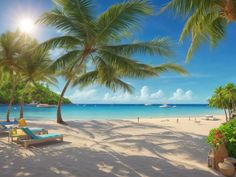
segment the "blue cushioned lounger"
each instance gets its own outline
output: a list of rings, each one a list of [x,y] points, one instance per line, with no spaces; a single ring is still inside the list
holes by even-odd
[[[24,147],[26,148],[30,145],[32,144],[36,144],[46,142],[54,141],[58,139],[62,141],[63,141],[63,135],[61,134],[56,134],[52,133],[41,135],[35,135],[29,128],[23,127],[25,128],[20,128],[28,135],[29,139],[25,140],[22,140],[20,141],[24,143]]]

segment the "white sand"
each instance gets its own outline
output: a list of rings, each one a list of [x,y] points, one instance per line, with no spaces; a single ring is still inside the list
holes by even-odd
[[[180,119],[178,124],[175,119],[168,118],[169,121],[164,121],[168,119],[141,119],[139,124],[136,120],[92,121],[70,121],[68,126],[58,125],[51,121],[30,121],[30,125],[34,127],[42,127],[47,129],[51,132],[63,133],[65,135],[64,142],[53,143],[30,147],[29,149],[25,149],[19,145],[8,143],[6,136],[0,135],[0,177],[28,176],[41,177],[79,177],[98,177],[105,176],[109,177],[118,176],[131,176],[174,177],[207,177],[222,176],[207,167],[207,157],[208,147],[204,141],[210,129],[216,127],[221,124],[224,120],[214,121],[209,121],[203,120],[199,123],[195,123],[194,119],[190,120],[186,119]]]

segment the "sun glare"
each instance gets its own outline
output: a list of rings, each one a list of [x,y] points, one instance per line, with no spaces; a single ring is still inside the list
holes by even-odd
[[[22,32],[30,34],[31,33],[35,30],[35,25],[34,21],[30,18],[24,18],[20,20],[19,21],[19,28]]]

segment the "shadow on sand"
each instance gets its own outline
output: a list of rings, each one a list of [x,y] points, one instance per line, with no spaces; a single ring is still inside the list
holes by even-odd
[[[77,147],[72,145],[74,144],[69,142],[59,143],[54,143],[32,147],[29,149],[25,149],[17,145],[8,143],[0,138],[0,177],[10,176],[12,177],[16,176],[53,177],[109,177],[122,176],[141,177],[145,176],[156,177],[210,177],[219,176],[218,174],[204,170],[201,168],[191,167],[191,163],[186,162],[182,162],[177,159],[170,159],[165,156],[166,154],[173,155],[184,154],[187,159],[194,159],[194,161],[201,165],[206,163],[207,146],[203,142],[205,137],[194,134],[186,134],[170,130],[168,126],[162,126],[147,124],[140,124],[128,121],[106,121],[102,122],[98,121],[78,121],[74,122],[69,122],[69,126],[59,126],[67,133],[65,140],[73,133],[79,134],[88,138],[93,145],[86,147]],[[129,149],[135,149],[136,153],[129,155],[124,151],[116,150],[120,148]],[[130,135],[127,132],[130,128],[140,130],[140,134]],[[51,125],[47,127],[43,124],[44,128],[58,130],[58,125]],[[142,130],[156,130],[162,131],[160,133],[152,131],[142,134]],[[143,155],[138,151],[147,151],[152,155]],[[173,146],[173,148],[166,148],[166,145]],[[126,134],[121,132],[125,129]],[[37,122],[35,125],[40,126]]]

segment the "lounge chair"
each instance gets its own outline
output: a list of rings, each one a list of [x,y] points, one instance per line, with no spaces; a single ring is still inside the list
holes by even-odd
[[[0,133],[5,132],[7,132],[11,129],[5,126],[5,125],[0,122]]]
[[[214,121],[220,120],[218,119],[212,115],[206,115],[205,118],[201,119],[203,120]]]
[[[46,130],[42,128],[34,127],[30,128],[29,128],[32,132],[36,133],[45,132]],[[0,122],[0,131],[4,131],[9,132],[7,131],[12,130],[12,127],[9,128]]]
[[[25,148],[26,148],[30,145],[33,144],[37,144],[41,143],[54,141],[57,140],[63,141],[63,135],[61,134],[56,134],[52,133],[41,135],[35,135],[29,128],[23,127],[25,128],[21,128],[24,133],[28,135],[28,139],[20,139],[20,143],[21,142],[23,143]]]
[[[0,133],[9,133],[8,142],[10,141],[10,138],[12,142],[13,140],[13,138],[17,138],[17,143],[19,139],[19,138],[24,136],[25,135],[15,133],[13,132],[14,128],[12,127],[9,128],[0,122]],[[29,129],[35,134],[47,134],[48,132],[48,131],[42,128],[34,127],[30,128]]]
[[[18,121],[9,121],[11,122],[4,121],[0,121],[1,124],[6,125],[17,125],[18,123]]]

